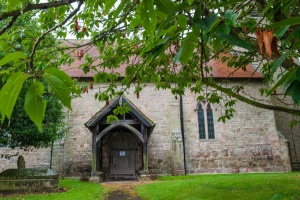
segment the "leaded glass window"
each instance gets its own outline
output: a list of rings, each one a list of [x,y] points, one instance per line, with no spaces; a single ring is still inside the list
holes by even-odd
[[[199,127],[200,139],[204,139],[206,138],[205,129],[205,118],[204,111],[201,104],[199,104],[198,113],[198,121]]]
[[[208,102],[204,101],[200,103],[199,102],[198,111],[198,117],[199,133],[200,139],[215,139],[214,125],[213,114],[213,110],[211,106]]]
[[[213,116],[213,112],[210,104],[208,102],[207,106],[207,110],[206,111],[207,115],[207,119],[208,133],[208,139],[215,139],[214,127]]]

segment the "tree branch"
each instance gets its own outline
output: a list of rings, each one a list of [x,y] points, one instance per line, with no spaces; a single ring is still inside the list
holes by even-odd
[[[241,95],[234,92],[229,88],[222,87],[217,84],[213,81],[208,79],[203,79],[202,82],[206,85],[216,89],[222,92],[243,102],[256,107],[272,110],[276,111],[280,111],[300,116],[300,110],[296,109],[292,109],[285,107],[269,105],[270,104],[264,104],[250,99],[246,97]]]
[[[11,27],[14,23],[16,20],[18,18],[13,16],[7,25],[0,30],[0,34],[1,36],[4,32],[5,34],[5,31]]]
[[[0,14],[0,20],[2,20],[11,17],[18,17],[22,14],[29,11],[35,10],[39,10],[46,9],[54,7],[59,7],[64,5],[68,5],[77,1],[78,0],[62,0],[60,1],[56,1],[44,3],[36,4],[30,4],[30,3],[25,6],[23,10],[19,9],[17,9],[7,12],[3,12],[5,13]]]
[[[69,47],[71,46],[65,47],[59,47],[54,50],[51,51],[46,54],[44,54],[39,57],[35,59],[36,61],[41,59],[42,58],[46,57],[49,53],[50,54],[63,50],[78,49],[78,48],[90,45],[92,46],[91,42],[83,43],[85,44],[79,45],[77,47],[77,45],[69,41],[64,39],[67,42],[75,46]]]
[[[34,55],[37,48],[42,39],[49,33],[54,30],[63,25],[70,19],[79,11],[82,4],[83,4],[83,0],[81,0],[78,5],[76,9],[71,13],[70,14],[65,20],[60,23],[48,30],[41,35],[40,36],[36,41],[33,47],[33,49],[30,56],[29,66],[33,72],[34,70],[33,62],[34,60]]]

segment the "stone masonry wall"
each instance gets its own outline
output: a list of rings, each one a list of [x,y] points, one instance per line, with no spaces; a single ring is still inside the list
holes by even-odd
[[[193,110],[196,108],[195,95],[192,99],[193,94],[189,93],[187,98],[184,99],[186,140],[188,167],[189,173],[223,173],[246,172],[290,171],[290,165],[287,146],[285,145],[286,140],[279,135],[277,131],[273,111],[257,108],[241,102],[237,102],[235,107],[236,111],[233,118],[224,123],[216,121],[222,115],[222,106],[213,104],[214,116],[215,139],[211,140],[200,140],[199,137],[197,123],[197,112]],[[255,98],[258,93],[259,83],[247,84],[245,92]]]
[[[215,131],[216,139],[212,140],[200,140],[199,136],[197,112],[195,110],[197,105],[196,96],[197,95],[187,92],[183,98],[184,121],[187,168],[188,173],[222,173],[245,172],[282,171],[290,171],[290,166],[288,152],[284,138],[279,137],[276,128],[273,111],[261,109],[239,102],[236,105],[236,112],[233,119],[228,121],[224,124],[217,121],[223,111],[221,105],[213,105]],[[140,97],[138,100],[133,92],[134,88],[129,89],[125,96],[131,100],[143,113],[153,121],[156,125],[148,140],[148,149],[149,171],[152,174],[181,174],[184,172],[183,163],[183,150],[180,126],[179,109],[179,98],[177,99],[167,90],[157,90],[150,85],[144,88],[140,93]],[[67,175],[77,175],[86,170],[90,170],[91,164],[92,135],[88,129],[84,126],[85,122],[105,105],[94,99],[94,92],[101,90],[106,86],[95,85],[93,90],[89,90],[88,94],[82,94],[82,98],[77,98],[72,101],[73,110],[69,112],[69,118],[70,130],[65,139],[64,145],[63,170]],[[259,83],[253,83],[245,87],[248,93],[254,94],[258,92]],[[61,166],[58,164],[53,163],[53,166]],[[62,159],[55,159],[59,162]]]
[[[105,105],[94,99],[94,94],[97,89],[88,91],[90,92],[82,94],[82,98],[76,98],[72,100],[72,110],[67,110],[67,123],[69,126],[69,130],[65,138],[61,141],[57,143],[54,149],[53,164],[53,168],[55,169],[64,175],[71,176],[77,176],[85,172],[91,172],[92,154],[92,133],[85,127],[84,123],[88,121],[94,114]]]
[[[236,103],[236,112],[233,118],[225,123],[216,121],[222,115],[223,109],[221,105],[213,105],[215,135],[216,139],[210,140],[200,140],[199,137],[196,95],[187,91],[183,99],[184,121],[187,173],[223,173],[246,172],[290,171],[290,166],[286,141],[277,131],[273,111],[261,109],[240,102]],[[140,99],[136,98],[132,87],[125,95],[148,117],[153,121],[156,125],[148,140],[148,150],[149,170],[150,174],[184,174],[183,149],[180,124],[179,96],[177,100],[168,90],[157,90],[149,84],[140,93]],[[104,103],[93,99],[96,91],[103,90],[105,86],[95,85],[93,90],[89,90],[89,93],[82,94],[82,98],[75,98],[72,102],[73,111],[68,111],[67,121],[70,127],[69,131],[64,139],[55,143],[53,151],[52,168],[59,173],[70,176],[79,175],[83,172],[91,172],[92,134],[83,124],[103,107]],[[25,157],[26,167],[50,167],[50,148],[20,153]],[[14,157],[9,160],[5,159],[0,160],[1,171],[8,168],[15,168],[17,159]],[[259,83],[253,83],[246,86],[246,92],[255,96],[258,91]],[[0,152],[4,153],[11,150],[1,147]]]
[[[0,150],[0,155],[7,155],[7,154],[11,155],[15,155],[17,152],[24,157],[26,168],[49,168],[50,166],[50,161],[51,149],[49,148],[35,149],[31,151],[25,151],[21,149],[17,149],[13,150],[7,147],[1,147]],[[17,168],[17,164],[18,156],[12,156],[14,157],[6,158],[4,157],[0,158],[0,172],[1,172],[7,169],[11,169],[11,168],[15,169]]]
[[[300,126],[299,124],[292,127],[289,126],[289,122],[290,123],[294,120],[300,120],[300,118],[286,113],[277,111],[278,112],[275,112],[276,125],[278,130],[283,134],[285,138],[289,141],[290,149],[291,160],[294,164],[293,166],[294,170],[300,170]],[[275,104],[285,106],[287,104],[288,105],[292,105],[292,99],[285,98],[284,101],[286,104],[284,105],[282,99],[285,96],[282,94],[278,94],[276,95],[272,95],[272,99]]]

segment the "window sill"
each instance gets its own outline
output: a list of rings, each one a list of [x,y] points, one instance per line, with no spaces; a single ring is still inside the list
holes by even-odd
[[[216,139],[200,139],[201,142],[215,142],[219,140]]]

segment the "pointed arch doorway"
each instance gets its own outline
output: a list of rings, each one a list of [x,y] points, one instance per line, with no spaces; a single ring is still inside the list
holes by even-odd
[[[86,127],[93,133],[92,148],[92,173],[96,174],[99,172],[103,172],[108,179],[129,179],[136,178],[137,173],[148,173],[148,150],[147,141],[155,125],[152,121],[148,118],[134,105],[124,96],[120,96],[113,99],[108,106],[106,106],[96,113],[89,121],[85,123]],[[108,115],[112,114],[114,108],[123,103],[127,104],[130,107],[131,111],[123,116],[118,116],[119,121],[110,123],[106,120]]]
[[[136,168],[139,169],[143,166],[142,165],[140,154],[141,150],[138,146],[138,141],[134,138],[132,137],[131,133],[127,132],[118,132],[117,131],[111,139],[112,140],[108,143],[109,149],[109,165],[108,163],[109,169],[108,174],[110,179],[117,178],[134,178],[136,175]]]

